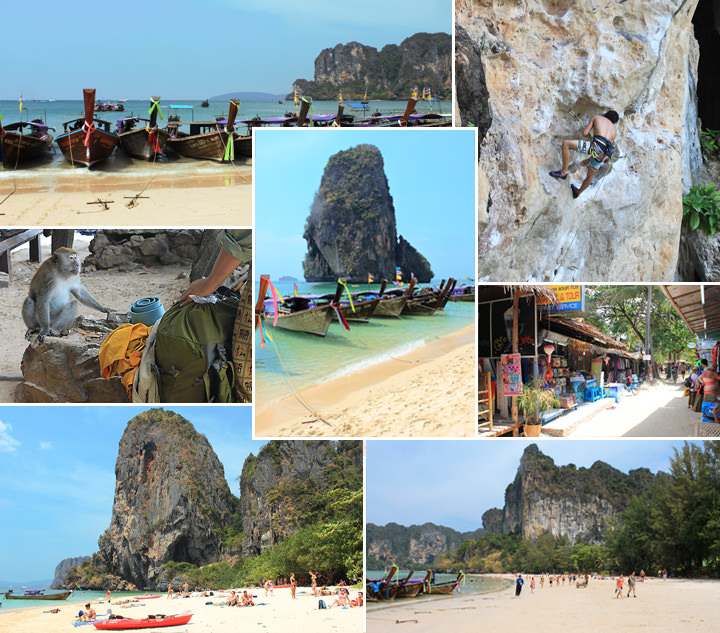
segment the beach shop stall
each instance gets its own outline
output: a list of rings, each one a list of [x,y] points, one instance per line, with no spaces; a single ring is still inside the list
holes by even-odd
[[[580,286],[519,286],[482,286],[478,288],[478,321],[479,395],[480,413],[488,407],[482,407],[483,389],[487,381],[491,385],[489,391],[494,400],[491,408],[492,421],[479,418],[479,432],[483,435],[519,434],[524,424],[513,407],[513,401],[522,391],[523,384],[539,386],[556,394],[559,405],[543,413],[543,424],[586,402],[594,402],[605,397],[618,398],[628,377],[636,376],[640,354],[627,350],[625,345],[576,316],[584,311],[584,288]]]

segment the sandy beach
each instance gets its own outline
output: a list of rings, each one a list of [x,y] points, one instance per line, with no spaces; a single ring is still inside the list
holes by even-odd
[[[298,588],[296,601],[290,598],[290,589],[276,589],[272,596],[265,597],[263,589],[255,588],[247,590],[256,596],[254,607],[234,607],[220,606],[228,594],[216,594],[210,598],[201,596],[169,600],[165,597],[139,603],[147,605],[131,608],[111,605],[113,613],[132,618],[142,618],[152,614],[163,614],[168,615],[192,612],[193,616],[188,624],[167,629],[175,632],[205,630],[220,633],[259,628],[270,633],[286,633],[290,631],[311,631],[315,633],[328,633],[336,631],[362,632],[364,608],[336,608],[318,610],[318,601],[309,588]],[[4,600],[0,615],[0,630],[16,633],[66,633],[70,631],[84,631],[88,633],[97,629],[91,624],[72,627],[83,604],[82,598],[77,599],[69,598],[74,602],[50,603],[46,606],[11,612],[3,612],[8,603]],[[108,607],[107,600],[91,603],[98,615],[105,614]],[[61,608],[59,613],[42,613],[57,607]],[[357,591],[352,590],[351,597],[357,596]],[[324,599],[328,604],[328,595]]]
[[[547,582],[543,589],[537,581],[534,594],[530,590],[529,576],[518,599],[514,596],[514,587],[491,594],[465,595],[415,604],[410,601],[368,609],[367,620],[367,633],[397,632],[428,633],[443,630],[467,631],[477,629],[492,631],[499,630],[509,633],[534,630],[577,630],[586,633],[604,633],[623,630],[693,632],[713,630],[720,616],[720,605],[717,600],[720,582],[714,581],[648,579],[636,587],[637,598],[626,598],[626,587],[621,600],[614,597],[615,580],[590,580],[589,587],[580,589],[568,584],[550,589]]]
[[[350,437],[368,436],[377,437],[474,437],[476,404],[475,337],[474,327],[468,327],[459,332],[439,338],[409,353],[348,375],[302,390],[297,397],[287,397],[255,413],[255,433],[256,437],[312,437],[327,436]],[[322,418],[309,414],[303,403],[309,404]]]
[[[112,172],[79,173],[15,175],[3,172],[0,182],[0,223],[5,226],[100,227],[128,226],[134,228],[163,226],[182,227],[201,227],[252,226],[252,169],[250,165],[234,166],[228,165],[226,172],[200,175],[163,175],[161,168],[144,175]],[[144,197],[136,200],[132,207],[127,206],[133,197],[142,192]],[[99,200],[108,201],[108,210],[100,204],[91,204]]]
[[[190,268],[170,266],[153,267],[142,267],[130,272],[122,272],[115,270],[102,270],[81,274],[82,283],[100,303],[126,313],[134,301],[144,296],[158,296],[167,310],[188,284],[187,278],[176,279],[182,273],[189,274]],[[21,313],[22,304],[27,294],[30,281],[40,264],[28,262],[28,249],[16,249],[12,254],[14,280],[8,288],[0,288],[0,319],[3,324],[3,336],[0,345],[0,375],[16,376],[21,374],[20,365],[24,351],[29,343],[24,337],[26,329]],[[18,382],[10,381],[0,381],[0,402],[14,402],[13,394]],[[74,249],[79,253],[81,261],[89,254],[88,242],[75,239]],[[103,314],[79,304],[79,314],[99,319],[104,318]],[[50,256],[50,240],[43,240],[43,261]]]

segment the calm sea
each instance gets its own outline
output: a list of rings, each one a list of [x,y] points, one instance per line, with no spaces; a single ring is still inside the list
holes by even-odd
[[[433,340],[473,325],[475,321],[474,302],[450,302],[446,305],[445,310],[430,316],[415,316],[396,319],[373,319],[367,324],[350,323],[348,332],[337,321],[332,324],[327,336],[323,338],[307,334],[290,332],[272,327],[271,319],[265,322],[275,343],[266,342],[265,349],[260,348],[260,331],[256,331],[255,347],[256,361],[255,379],[256,403],[259,410],[294,391],[344,375],[406,353]],[[336,284],[298,282],[299,294],[321,294],[335,291]],[[293,282],[272,282],[281,295],[293,294]],[[352,291],[380,288],[378,284],[349,285]],[[472,284],[467,279],[464,284]]]
[[[5,125],[21,120],[41,118],[57,132],[50,132],[55,137],[62,133],[62,122],[83,116],[83,104],[82,100],[60,101],[24,101],[23,111],[19,112],[19,101],[0,101],[0,111]],[[185,105],[194,106],[192,111],[185,109],[172,110],[172,114],[179,114],[182,121],[212,121],[217,116],[228,114],[229,101],[211,101],[208,108],[201,108],[199,100],[161,100],[161,107],[165,119],[157,121],[162,128],[166,125],[171,105]],[[230,165],[175,156],[169,157],[163,156],[157,160],[163,164],[163,173],[184,173],[200,175],[231,169]],[[240,103],[237,121],[248,120],[256,116],[265,117],[280,117],[287,113],[295,113],[295,105],[291,100],[280,103],[276,101],[245,101]],[[91,170],[75,169],[78,173],[96,173],[124,171],[138,176],[153,168],[148,162],[129,158],[121,151],[115,150],[109,160],[94,166]],[[40,160],[27,164],[15,172],[17,177],[31,176],[41,170],[43,174],[66,173],[74,168],[64,158],[55,144],[55,155],[45,160]],[[150,105],[149,99],[145,101],[132,100],[123,104],[125,112],[96,112],[97,118],[109,121],[114,125],[118,118],[135,115],[147,118]],[[370,101],[369,107],[384,114],[404,112],[405,103],[400,101]],[[338,101],[316,101],[312,103],[312,114],[336,114],[338,106]],[[451,112],[451,104],[447,102],[432,102],[433,111],[447,114]],[[431,112],[431,103],[420,101],[416,108],[418,113]],[[235,165],[250,164],[249,159],[238,158]],[[244,126],[240,124],[235,127],[239,133],[248,133]],[[346,104],[345,113],[350,115],[354,111]]]
[[[500,577],[482,576],[468,576],[460,583],[459,590],[454,591],[451,596],[488,593],[504,589],[512,585],[511,581]],[[449,597],[429,594],[421,594],[415,598],[386,602],[368,603],[368,608],[377,608],[415,604],[419,601],[424,601]],[[458,574],[449,574],[437,573],[435,582],[441,582],[454,580]],[[383,578],[385,572],[369,569],[367,577],[371,579]],[[425,578],[425,571],[417,571],[412,575],[413,580]],[[400,571],[398,575],[401,579],[407,577],[408,571]]]
[[[104,603],[107,599],[106,591],[89,591],[76,590],[74,595],[69,596],[65,601],[30,600],[6,600],[4,594],[9,587],[0,587],[0,617],[2,613],[35,607],[44,607],[48,610],[58,608],[62,610],[79,611],[86,602],[92,603],[93,607],[99,615],[105,614],[107,608],[106,604],[97,604],[101,599]],[[145,592],[112,591],[110,596],[113,602],[137,596],[143,596]],[[15,593],[22,595],[26,588],[14,587]],[[155,598],[146,603],[149,607],[160,600]],[[59,590],[48,590],[47,593],[60,593]],[[119,608],[113,607],[115,613]],[[137,604],[145,604],[140,600]],[[155,592],[154,596],[162,592]],[[38,590],[43,587],[34,587]],[[134,610],[127,609],[128,613]],[[26,589],[34,589],[32,586]]]

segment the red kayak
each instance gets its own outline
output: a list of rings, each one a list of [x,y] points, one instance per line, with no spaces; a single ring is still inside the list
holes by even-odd
[[[161,617],[139,619],[123,618],[106,620],[99,622],[95,622],[94,625],[97,630],[128,630],[175,626],[189,623],[193,613]]]

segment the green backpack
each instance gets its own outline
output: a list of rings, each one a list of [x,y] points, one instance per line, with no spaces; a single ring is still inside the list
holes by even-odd
[[[155,361],[159,371],[159,394],[162,402],[234,402],[234,368],[231,356],[233,328],[239,305],[239,298],[232,290],[222,287],[215,292],[223,299],[215,303],[192,303],[181,308],[178,303],[168,310],[160,320],[156,336]]]

